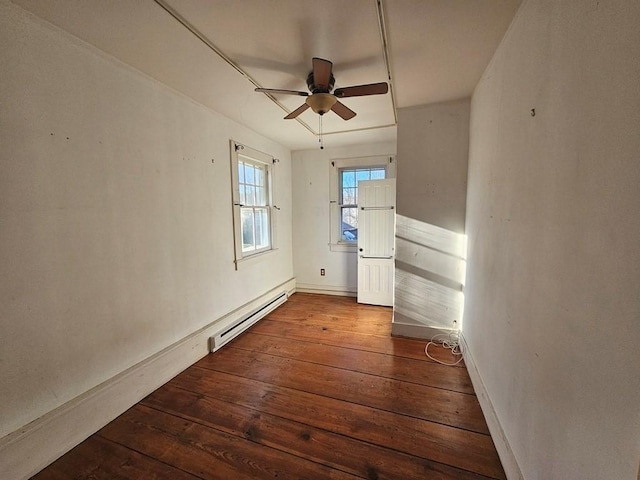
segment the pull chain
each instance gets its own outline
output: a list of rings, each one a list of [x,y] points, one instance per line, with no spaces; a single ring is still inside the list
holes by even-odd
[[[322,133],[322,115],[319,115],[319,137],[320,149],[324,149]]]

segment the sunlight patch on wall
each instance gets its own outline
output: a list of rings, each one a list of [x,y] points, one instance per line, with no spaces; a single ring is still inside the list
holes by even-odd
[[[462,328],[464,297],[463,291],[466,269],[466,236],[446,229],[400,215],[396,215],[396,245],[394,323],[440,329]]]
[[[460,322],[464,300],[462,292],[427,279],[413,273],[397,268],[396,273],[396,287],[395,308],[396,312],[407,318],[405,323],[418,324],[423,324],[445,328],[452,328],[452,320]]]

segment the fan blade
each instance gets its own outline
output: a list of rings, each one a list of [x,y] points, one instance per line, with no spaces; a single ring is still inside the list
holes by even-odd
[[[386,94],[388,91],[388,84],[385,82],[378,83],[353,86],[349,87],[339,88],[334,91],[334,95],[339,98],[359,96],[373,95]]]
[[[312,58],[313,68],[313,77],[315,86],[323,89],[328,92],[331,78],[332,74],[332,62],[316,57]]]
[[[292,95],[306,96],[310,95],[306,92],[290,90],[280,89],[255,88],[255,91],[258,92],[274,94],[283,94]]]
[[[336,114],[345,120],[348,120],[356,116],[356,113],[347,107],[343,104],[341,102],[337,101],[331,108]]]
[[[298,108],[285,117],[283,118],[286,119],[293,119],[308,109],[310,107],[305,103]]]

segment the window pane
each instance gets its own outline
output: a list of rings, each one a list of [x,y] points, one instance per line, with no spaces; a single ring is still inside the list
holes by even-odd
[[[245,185],[245,205],[250,206],[255,205],[255,188],[256,187],[247,185],[246,187]]]
[[[269,238],[268,217],[268,213],[267,209],[260,208],[256,208],[255,211],[255,245],[257,249],[265,248],[269,246]]]
[[[250,184],[254,184],[254,180],[255,176],[254,175],[255,169],[252,165],[246,164],[245,169],[245,183]]]
[[[264,186],[265,184],[264,178],[265,180],[264,169],[261,167],[256,167],[255,170],[255,184],[258,186]]]
[[[345,205],[353,205],[357,204],[357,189],[355,188],[345,188],[343,189],[343,193],[342,204]]]
[[[238,182],[241,184],[245,182],[245,174],[244,176],[245,164],[242,162],[238,162]]]
[[[354,187],[356,186],[355,177],[355,171],[350,171],[344,170],[346,171],[342,171],[342,187]]]
[[[357,241],[357,231],[358,223],[357,212],[357,208],[350,207],[346,207],[341,209],[341,232],[342,240],[351,241]]]
[[[267,205],[265,192],[265,188],[263,187],[255,187],[255,193],[256,197],[255,200],[255,204],[261,206],[265,206]]]
[[[370,178],[370,170],[368,169],[362,169],[364,170],[360,170],[356,171],[356,181],[367,180],[371,179]]]
[[[250,251],[255,249],[254,230],[254,218],[253,209],[249,208],[241,208],[242,241],[242,252]]]
[[[240,184],[239,187],[240,199],[239,201],[241,205],[247,204],[246,203],[245,186],[242,184]]]
[[[372,180],[383,179],[385,178],[385,170],[383,169],[372,169],[371,172],[371,178]]]

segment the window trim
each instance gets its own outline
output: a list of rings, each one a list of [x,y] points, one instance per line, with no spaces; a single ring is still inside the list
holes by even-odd
[[[240,263],[267,254],[276,250],[276,215],[277,209],[274,205],[274,193],[275,175],[274,168],[276,161],[272,156],[254,149],[235,141],[231,139],[230,143],[231,155],[231,177],[233,221],[234,259],[235,268],[238,269]],[[248,252],[243,252],[242,245],[242,231],[240,193],[238,173],[238,161],[243,158],[250,163],[265,165],[267,203],[266,207],[268,216],[270,242],[268,247]]]
[[[357,241],[346,241],[342,239],[341,230],[340,177],[340,171],[345,169],[354,168],[375,168],[384,167],[386,171],[385,178],[396,178],[396,166],[395,155],[377,155],[373,156],[357,157],[350,158],[332,159],[330,163],[331,170],[330,175],[330,226],[329,230],[330,236],[329,245],[330,251],[337,252],[357,252]]]

